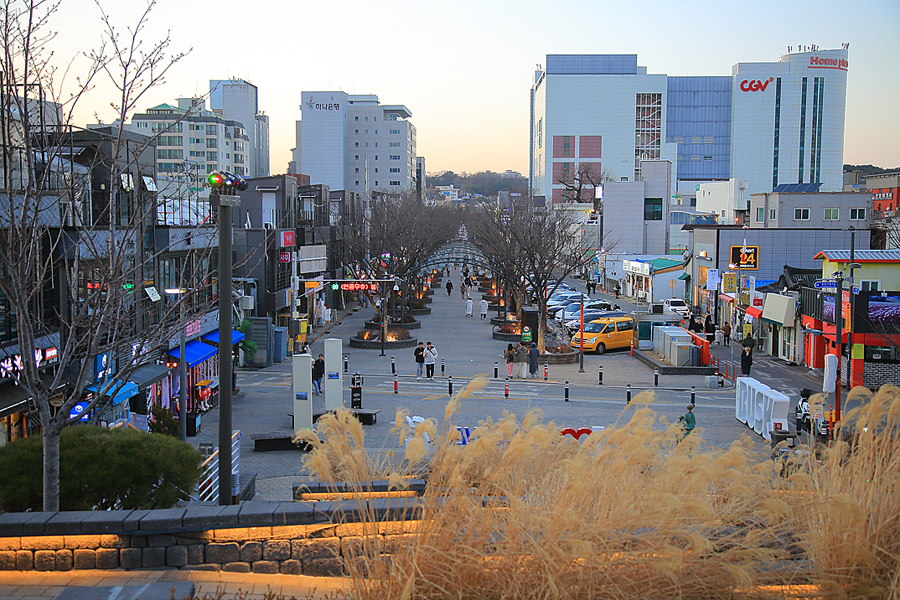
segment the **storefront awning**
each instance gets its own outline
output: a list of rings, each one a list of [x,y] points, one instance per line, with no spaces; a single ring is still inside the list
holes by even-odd
[[[146,388],[154,383],[160,381],[168,376],[170,370],[165,366],[154,364],[144,364],[135,369],[129,379],[129,381],[133,382],[140,388]]]
[[[725,302],[729,303],[733,303],[735,299],[731,296],[726,294],[719,294],[719,299]]]
[[[103,392],[108,393],[118,389],[112,398],[113,405],[118,404],[130,398],[138,393],[138,386],[131,382],[121,382],[121,380],[117,380],[113,383],[108,383],[103,386]],[[84,391],[91,393],[98,393],[100,389],[95,385],[86,387]]]
[[[193,367],[200,363],[217,354],[217,349],[210,345],[197,340],[191,340],[185,344],[185,355],[188,366]],[[180,347],[176,347],[166,353],[179,359],[181,359]]]
[[[784,326],[793,327],[795,322],[795,311],[796,301],[793,297],[772,293],[766,293],[764,308],[762,317],[764,320]]]
[[[747,315],[754,318],[761,318],[762,310],[758,308],[754,307],[747,307],[746,312]]]
[[[691,279],[691,275],[688,273],[684,273],[677,278],[680,280],[687,280]]]
[[[215,330],[205,335],[201,336],[201,339],[207,342],[218,345],[219,341],[219,330]],[[233,345],[245,339],[245,334],[235,330],[231,330],[231,344]]]
[[[6,417],[12,414],[26,410],[31,400],[31,396],[22,385],[18,385],[10,381],[0,386],[0,418]],[[41,373],[40,377],[44,386],[49,389],[54,377],[51,373]],[[60,389],[65,386],[60,386]]]

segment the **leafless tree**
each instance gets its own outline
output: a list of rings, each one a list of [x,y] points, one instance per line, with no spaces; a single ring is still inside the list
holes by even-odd
[[[6,374],[30,395],[39,414],[43,447],[43,510],[59,510],[59,437],[64,427],[79,419],[68,416],[92,383],[98,387],[84,412],[108,403],[134,369],[171,338],[183,298],[177,301],[152,300],[144,290],[144,282],[153,278],[152,266],[158,254],[147,226],[156,218],[157,199],[154,177],[143,178],[141,173],[155,173],[155,139],[126,132],[122,126],[83,131],[74,126],[73,113],[99,81],[106,78],[118,89],[118,97],[109,102],[119,124],[126,123],[144,93],[163,82],[167,71],[185,55],[171,54],[169,37],[149,45],[142,39],[154,2],[149,3],[126,35],[121,35],[101,7],[103,34],[96,50],[79,54],[89,65],[79,74],[55,70],[48,46],[53,34],[48,32],[60,3],[43,0],[4,0],[0,6],[4,53],[2,57],[2,189],[0,198],[0,293],[15,317],[19,357],[27,357]],[[51,377],[41,377],[38,361],[43,349],[38,340],[57,339],[60,367]],[[192,233],[197,252],[202,253],[216,233],[208,228]],[[183,281],[199,281],[211,286],[211,273],[183,273]],[[115,362],[96,373],[94,357],[115,357]],[[205,262],[185,261],[185,271]]]
[[[615,181],[615,176],[611,171],[601,168],[598,163],[586,162],[579,162],[574,172],[565,169],[555,183],[564,187],[562,194],[567,202],[593,203],[596,211],[600,212],[602,208],[600,199],[596,197],[596,191],[603,183]]]
[[[581,231],[577,217],[567,212],[535,207],[531,199],[527,197],[513,199],[510,208],[505,210],[485,205],[472,222],[473,240],[489,260],[497,264],[498,270],[504,279],[515,291],[519,308],[530,296],[529,289],[535,295],[539,317],[539,324],[536,342],[542,353],[546,347],[544,332],[547,322],[546,297],[555,290],[561,280],[582,268],[585,263],[585,257],[580,247]]]

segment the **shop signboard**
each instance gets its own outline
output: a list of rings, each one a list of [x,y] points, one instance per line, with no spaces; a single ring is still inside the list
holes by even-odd
[[[736,273],[725,273],[723,276],[723,289],[724,293],[735,293],[737,290],[737,277]]]
[[[742,269],[758,270],[758,264],[759,246],[730,246],[730,263]]]

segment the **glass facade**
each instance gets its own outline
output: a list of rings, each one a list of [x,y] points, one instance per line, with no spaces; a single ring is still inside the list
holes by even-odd
[[[730,175],[732,91],[732,78],[720,76],[667,77],[666,141],[677,143],[678,165],[678,178],[689,180],[727,179]]]

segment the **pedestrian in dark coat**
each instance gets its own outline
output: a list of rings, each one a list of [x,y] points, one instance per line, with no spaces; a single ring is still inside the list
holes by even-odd
[[[704,325],[704,331],[706,335],[707,340],[711,345],[714,343],[715,337],[716,328],[714,323],[713,323],[710,315],[707,315]]]
[[[446,284],[446,288],[448,296],[450,296],[454,287],[452,281],[448,280]]]
[[[730,346],[730,342],[731,338],[732,328],[730,324],[726,322],[723,326],[722,329],[724,345],[726,347]]]
[[[315,394],[320,396],[322,393],[322,382],[325,372],[325,363],[323,354],[319,354],[317,359],[312,363],[312,376]]]
[[[536,343],[532,342],[529,351],[528,355],[529,361],[529,370],[531,378],[535,378],[538,369],[538,365],[540,354],[537,348]]]
[[[753,360],[752,353],[751,349],[745,347],[742,354],[741,359],[741,366],[742,376],[750,376],[751,369]]]

